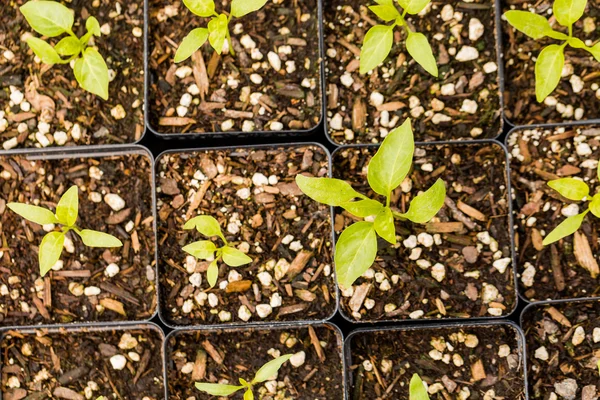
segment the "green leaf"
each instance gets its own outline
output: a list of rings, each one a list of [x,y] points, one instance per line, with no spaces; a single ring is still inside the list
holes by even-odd
[[[209,41],[211,45],[218,54],[221,54],[228,30],[228,23],[227,16],[223,14],[218,15],[220,16],[214,18],[209,21],[208,25],[209,37]]]
[[[379,194],[388,197],[394,189],[400,185],[408,174],[411,168],[414,151],[414,138],[410,119],[407,119],[402,126],[395,129],[386,136],[379,149],[368,165],[368,181],[372,189]]]
[[[26,204],[18,203],[8,203],[7,205],[9,209],[27,220],[41,225],[54,224],[59,222],[55,216],[51,211],[41,207]]]
[[[183,247],[182,250],[191,255],[199,259],[205,260],[213,256],[217,248],[215,244],[207,240],[197,241]]]
[[[403,214],[404,217],[415,223],[423,224],[429,222],[439,211],[443,207],[446,195],[445,182],[439,179],[426,191],[416,196],[412,201],[406,214]]]
[[[50,65],[63,63],[62,59],[55,49],[49,44],[43,40],[35,37],[29,37],[26,42],[31,49],[38,58],[44,63]]]
[[[394,220],[391,209],[389,207],[385,207],[377,216],[374,222],[374,227],[377,234],[385,240],[392,244],[396,244],[396,236]]]
[[[385,60],[391,50],[393,43],[393,26],[375,25],[366,33],[360,55],[360,73],[365,74],[374,69]]]
[[[600,194],[595,194],[597,195],[594,195],[591,202],[590,203],[589,208],[593,215],[599,218],[600,218]]]
[[[579,201],[583,200],[590,192],[588,185],[582,181],[574,178],[563,178],[561,179],[554,180],[547,182],[548,186],[555,190],[564,197],[570,200]]]
[[[193,13],[201,17],[209,17],[214,15],[215,11],[215,5],[213,0],[183,0],[186,7]]]
[[[600,62],[600,42],[593,46],[594,47],[589,47],[580,39],[575,37],[571,37],[570,39],[569,37],[569,43],[572,47],[585,50],[592,54],[596,60]]]
[[[256,373],[254,378],[251,383],[254,384],[263,382],[274,376],[278,372],[282,365],[292,357],[292,353],[287,355],[281,356],[264,364]]]
[[[338,205],[353,215],[363,218],[370,216],[379,214],[383,210],[383,205],[375,200],[367,199],[362,199],[362,200],[340,203],[342,204]]]
[[[80,235],[84,244],[89,247],[112,248],[122,247],[123,245],[121,241],[117,238],[112,235],[106,233],[93,230],[84,229],[79,232],[79,236]]]
[[[81,58],[77,59],[73,68],[75,76],[80,85],[84,90],[97,95],[105,100],[108,100],[109,92],[109,79],[108,68],[103,58],[95,48],[88,47],[83,53]]]
[[[409,395],[409,400],[430,400],[425,386],[418,374],[413,374],[410,382]]]
[[[562,33],[554,31],[546,18],[540,15],[528,11],[512,10],[505,13],[504,15],[511,26],[512,26],[517,30],[534,39],[539,39],[548,36],[552,37],[557,36],[568,38],[568,36]]]
[[[244,394],[244,396],[243,400],[254,400],[254,395],[251,388],[248,388]]]
[[[101,35],[101,29],[100,25],[98,21],[95,17],[91,16],[86,20],[86,27],[87,31],[92,33],[95,36],[100,37]]]
[[[233,0],[231,4],[231,13],[234,17],[238,18],[260,9],[267,3],[267,0]]]
[[[57,205],[56,212],[56,216],[60,223],[69,227],[75,225],[78,215],[78,209],[79,205],[78,196],[78,186],[72,186],[63,194]]]
[[[577,21],[583,16],[587,3],[587,0],[555,0],[553,7],[553,13],[560,24],[567,27],[570,26]]]
[[[54,48],[59,55],[66,56],[70,56],[75,55],[80,53],[82,49],[82,46],[79,40],[73,37],[69,36],[62,39],[56,44]]]
[[[344,289],[349,288],[364,272],[370,268],[375,260],[377,252],[377,238],[373,223],[369,222],[357,222],[345,229],[337,240],[335,254],[335,265],[338,284]]]
[[[430,0],[398,0],[398,2],[403,9],[404,10],[409,14],[417,14],[423,10],[430,2]]]
[[[209,34],[207,28],[197,28],[193,30],[184,38],[176,52],[174,60],[175,63],[179,63],[187,59],[203,45],[207,40]]]
[[[74,15],[72,11],[63,5],[55,1],[30,1],[20,7],[20,12],[24,15],[29,24],[35,31],[44,36],[55,37],[70,31],[74,22]]]
[[[390,3],[391,4],[378,5],[374,6],[370,6],[369,9],[381,19],[387,22],[394,20],[400,16],[398,9],[394,5]]]
[[[339,206],[361,196],[361,195],[352,188],[350,184],[342,180],[330,178],[323,178],[307,177],[299,173],[296,177],[296,183],[302,192],[312,199],[320,203],[332,206]]]
[[[591,47],[586,47],[585,50],[586,50],[592,54],[596,60],[596,61],[600,62],[600,42],[595,45]]]
[[[589,210],[577,215],[569,217],[566,219],[544,238],[543,245],[546,246],[572,234],[578,230],[582,223]]]
[[[219,273],[218,264],[218,260],[213,260],[210,264],[207,270],[207,280],[211,288],[212,288],[216,285],[218,278]]]
[[[227,242],[221,230],[221,228],[218,222],[214,217],[205,215],[200,215],[186,222],[184,229],[188,230],[194,228],[200,233],[208,237],[212,237],[217,236],[221,238],[226,244]]]
[[[535,66],[536,86],[536,94],[537,100],[540,104],[545,100],[547,96],[551,94],[559,84],[565,60],[563,51],[565,47],[557,45],[548,45],[539,55]]]
[[[406,40],[406,46],[407,50],[417,63],[423,67],[427,72],[436,77],[438,76],[438,67],[430,45],[425,35],[417,32],[410,32]]]
[[[391,5],[393,4],[393,0],[374,0],[377,4],[382,5]]]
[[[39,253],[38,255],[40,267],[40,272],[42,277],[46,275],[56,263],[59,259],[61,255],[63,247],[65,236],[64,232],[50,232],[44,236],[39,248]]]
[[[232,267],[237,267],[243,265],[248,264],[252,262],[251,258],[241,251],[233,247],[225,246],[222,250],[223,261],[228,265]]]
[[[196,383],[195,385],[196,389],[214,396],[228,396],[244,388],[244,386],[239,386],[219,384],[203,383]]]

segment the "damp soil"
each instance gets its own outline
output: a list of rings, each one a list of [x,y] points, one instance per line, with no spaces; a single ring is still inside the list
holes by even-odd
[[[446,204],[429,224],[421,225],[396,220],[397,245],[393,246],[378,237],[378,256],[369,271],[358,279],[351,290],[343,291],[340,300],[342,313],[356,322],[426,318],[462,318],[506,316],[517,306],[512,264],[506,165],[506,154],[499,144],[484,143],[465,145],[421,145],[415,149],[415,165],[407,180],[391,196],[391,207],[405,213],[412,198],[432,185],[438,179],[445,180],[447,188]],[[333,157],[333,176],[350,182],[355,189],[371,198],[377,198],[367,185],[366,166],[377,149],[373,147],[351,148],[338,150]],[[336,209],[334,230],[338,234],[357,219],[344,211]]]
[[[230,27],[235,55],[225,51],[220,56],[207,43],[188,60],[179,64],[172,62],[178,46],[191,29],[207,25],[208,19],[199,17],[191,13],[180,0],[150,0],[149,23],[150,66],[149,119],[152,128],[161,134],[184,133],[195,133],[271,131],[300,131],[315,128],[321,120],[321,78],[319,32],[319,8],[316,0],[268,2],[261,10],[231,22]],[[230,10],[230,0],[216,1],[217,12]],[[178,113],[178,107],[186,104],[181,97],[191,95],[193,99],[184,112]],[[270,62],[269,53],[277,61]]]
[[[293,354],[304,353],[304,363],[295,367],[288,361],[280,369],[276,380],[277,386],[276,393],[269,392],[266,384],[256,385],[254,393],[256,398],[291,398],[301,400],[324,400],[344,398],[344,376],[342,356],[342,337],[332,325],[318,324],[304,327],[288,327],[265,329],[256,329],[220,330],[209,332],[183,330],[178,332],[169,338],[166,346],[167,366],[167,384],[170,398],[182,400],[192,398],[216,398],[202,394],[194,388],[194,382],[221,383],[226,380],[230,384],[237,384],[239,378],[250,380],[262,365],[279,355]],[[229,398],[237,400],[243,399],[243,392],[239,392]]]
[[[2,242],[0,262],[0,326],[14,326],[59,323],[125,320],[143,320],[152,317],[156,309],[155,272],[155,243],[152,195],[152,161],[144,151],[112,156],[95,156],[88,158],[41,159],[15,155],[0,158],[0,234]],[[53,210],[63,193],[73,185],[80,187],[78,227],[106,232],[123,241],[123,248],[106,249],[85,247],[79,237],[71,231],[61,257],[62,265],[58,265],[42,279],[39,272],[38,247],[46,231],[40,225],[26,221],[8,209],[7,202],[35,204]],[[118,194],[125,203],[125,208],[115,212],[106,202],[105,194]],[[99,288],[100,294],[87,296],[81,291],[89,287]],[[118,273],[111,278],[106,273],[111,264],[118,266]]]
[[[109,100],[105,101],[79,87],[72,70],[68,65],[55,65],[51,67],[35,62],[33,53],[22,39],[23,34],[31,33],[37,36],[18,9],[27,0],[16,0],[0,4],[0,50],[0,114],[5,113],[0,120],[0,140],[4,148],[27,147],[116,144],[132,143],[140,140],[144,132],[144,36],[144,2],[140,0],[129,1],[97,0],[93,2],[85,0],[60,1],[75,12],[74,33],[81,37],[85,32],[85,21],[90,14],[97,18],[101,26],[110,27],[110,34],[95,38],[95,44],[115,75],[109,86]],[[11,100],[11,94],[17,91],[24,95],[24,101],[18,104]],[[118,113],[113,116],[113,110],[119,110],[122,106],[124,117]],[[2,119],[6,120],[6,128],[2,130]],[[52,44],[58,43],[56,39],[49,39]]]
[[[430,399],[435,400],[461,398],[476,399],[501,398],[515,400],[526,400],[523,364],[523,343],[516,327],[504,324],[496,325],[432,328],[417,328],[401,330],[386,330],[361,332],[352,336],[347,343],[350,393],[349,398],[356,400],[379,399],[408,399],[410,378],[416,373],[428,384]]]
[[[433,2],[424,16],[409,16],[408,21],[417,31],[426,35],[438,60],[439,78],[432,77],[410,57],[404,45],[405,32],[395,29],[394,44],[390,54],[384,63],[370,74],[359,75],[359,57],[364,37],[370,27],[381,22],[362,1],[326,0],[324,4],[324,26],[328,133],[335,143],[342,144],[382,142],[387,132],[409,117],[419,121],[414,127],[417,141],[495,138],[500,133],[501,127],[497,44],[494,2],[489,0]],[[455,57],[466,46],[477,50],[478,58],[468,61],[458,61]],[[469,23],[479,21],[484,29],[482,36],[475,40],[469,39]],[[475,115],[461,110],[465,101],[476,101],[478,108]],[[440,16],[445,5],[451,7],[449,18],[442,20]],[[371,95],[376,92],[383,96],[379,102],[374,102]],[[453,91],[441,91],[444,85],[454,86]],[[483,72],[486,64],[489,69],[490,73]]]
[[[0,354],[1,392],[4,400],[59,398],[71,400],[81,400],[103,396],[129,400],[145,398],[155,400],[164,398],[164,369],[162,351],[163,335],[156,327],[140,327],[105,330],[96,328],[39,330],[33,331],[6,331],[0,342]],[[123,369],[115,369],[111,361],[114,356],[125,357],[126,363]]]
[[[313,176],[327,176],[329,169],[329,157],[323,148],[315,146],[274,147],[216,150],[166,154],[158,162],[158,233],[162,315],[169,323],[179,325],[199,324],[204,325],[244,322],[239,315],[240,308],[246,308],[251,314],[249,322],[319,320],[328,319],[336,309],[336,290],[332,269],[331,217],[329,207],[321,205],[304,196],[295,183],[296,174],[301,173]],[[218,220],[229,243],[245,252],[254,260],[251,264],[232,269],[221,262],[217,285],[211,290],[204,276],[209,262],[198,261],[181,250],[184,245],[206,238],[194,230],[182,230],[186,220],[202,214],[213,216]],[[256,311],[257,305],[272,306],[270,315],[260,317]],[[202,281],[194,283],[193,274],[202,274]],[[271,281],[259,279],[261,272],[266,272]]]
[[[507,139],[508,147],[511,154],[511,178],[514,197],[514,215],[516,230],[515,240],[521,291],[527,300],[536,301],[549,299],[576,298],[598,296],[600,292],[595,275],[598,269],[598,234],[600,222],[590,214],[584,221],[576,235],[569,236],[549,246],[543,246],[543,237],[553,230],[572,212],[587,209],[588,203],[571,201],[561,196],[546,184],[550,180],[567,177],[580,178],[590,185],[592,194],[596,192],[597,178],[597,161],[600,156],[600,128],[596,126],[565,127],[553,129],[522,129],[514,132]]]
[[[560,42],[549,38],[534,40],[513,29],[506,21],[502,21],[505,81],[504,101],[506,117],[516,125],[559,123],[568,121],[597,119],[599,115],[597,109],[598,99],[600,95],[597,91],[600,84],[600,74],[598,64],[588,52],[567,46],[565,53],[566,64],[558,87],[543,104],[537,102],[535,94],[535,62],[542,49],[551,44],[560,44]],[[600,30],[596,27],[600,22],[600,4],[591,0],[587,6],[584,17],[574,24],[573,34],[584,41],[596,42]],[[548,17],[554,29],[567,34],[566,28],[560,26],[551,14],[552,0],[544,0],[532,4],[516,0],[503,0],[502,4],[503,12],[513,9],[519,10],[534,11],[538,14]],[[574,91],[573,78],[582,84],[581,90]]]

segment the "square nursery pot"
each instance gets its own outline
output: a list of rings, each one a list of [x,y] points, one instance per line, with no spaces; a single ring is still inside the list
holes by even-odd
[[[91,148],[77,151],[52,149],[43,151],[10,152],[0,156],[0,233],[3,245],[0,254],[0,328],[42,324],[46,325],[91,322],[137,321],[150,319],[156,312],[157,298],[156,291],[155,226],[153,204],[153,160],[148,151],[138,145],[111,149]],[[38,247],[46,231],[39,225],[27,221],[6,207],[7,202],[35,204],[54,210],[59,199],[65,191],[73,185],[79,186],[79,227],[110,233],[123,241],[123,247],[111,249],[85,247],[78,235],[68,232],[61,259],[43,279],[39,274]]]
[[[160,316],[169,326],[198,325],[250,324],[289,321],[321,321],[329,318],[337,311],[337,289],[333,275],[331,215],[330,208],[319,204],[304,196],[295,183],[296,174],[305,173],[315,176],[328,176],[331,158],[325,147],[315,144],[206,149],[162,153],[157,162],[157,201],[159,246]],[[203,214],[212,216],[218,220],[228,241],[253,259],[252,263],[234,269],[219,262],[219,276],[216,286],[211,289],[206,279],[207,262],[197,260],[183,251],[183,246],[205,238],[195,230],[183,230],[186,220]]]
[[[521,325],[525,334],[529,391],[531,399],[598,399],[599,384],[598,375],[598,362],[600,358],[600,302],[590,299],[575,301],[564,300],[543,302],[527,306],[521,316]]]
[[[111,0],[79,1],[58,0],[75,12],[74,34],[81,36],[85,33],[85,21],[89,15],[97,18],[104,34],[94,39],[95,46],[105,59],[112,79],[109,85],[109,97],[107,101],[80,88],[69,65],[55,65],[51,67],[39,62],[23,39],[24,35],[40,36],[29,25],[19,9],[27,0],[3,1],[0,5],[0,47],[3,51],[0,58],[0,141],[4,150],[20,147],[34,147],[121,144],[135,143],[141,139],[145,131],[144,111],[145,93],[145,0],[115,1]],[[55,45],[59,38],[48,40]]]
[[[498,40],[498,18],[496,2],[491,0],[432,2],[421,15],[407,17],[407,22],[428,38],[438,63],[439,79],[430,75],[412,59],[405,48],[405,34],[401,29],[395,28],[393,48],[384,63],[370,73],[363,75],[359,74],[359,56],[365,34],[375,24],[383,24],[367,7],[370,3],[359,0],[324,0],[324,43],[326,108],[327,112],[326,133],[335,144],[380,143],[387,133],[409,117],[419,122],[414,125],[416,141],[440,141],[494,138],[501,133],[502,125]]]
[[[206,27],[209,19],[192,14],[180,0],[149,0],[149,69],[147,78],[149,82],[148,125],[153,132],[166,138],[190,136],[230,137],[251,136],[296,136],[307,133],[318,126],[322,118],[321,0],[292,0],[270,1],[259,11],[231,21],[230,28],[235,56],[226,51],[219,56],[207,42],[189,59],[179,64],[174,63],[175,52],[184,37],[194,28]],[[217,12],[229,11],[231,0],[217,0],[216,5]]]
[[[543,246],[543,237],[548,234],[568,216],[585,207],[586,203],[567,200],[546,185],[548,181],[564,177],[580,177],[590,185],[594,194],[598,185],[597,166],[600,155],[600,125],[561,125],[552,127],[531,127],[514,129],[507,137],[514,204],[515,242],[519,279],[519,292],[526,301],[596,297],[600,296],[599,288],[596,276],[600,259],[598,252],[598,233],[600,221],[592,215],[586,217],[578,232],[549,246]]]
[[[517,325],[509,322],[502,323],[429,325],[418,327],[369,329],[360,329],[352,333],[345,341],[345,352],[348,383],[348,399],[362,400],[387,398],[394,399],[408,399],[410,381],[413,374],[418,374],[428,386],[428,391],[432,399],[500,399],[523,400],[528,399],[525,372],[524,335]]]
[[[165,387],[164,383],[165,367],[163,352],[164,334],[157,325],[147,324],[130,324],[100,327],[58,327],[39,329],[27,328],[0,332],[0,400],[9,400],[57,398],[76,400],[105,397],[132,400],[136,399],[157,400],[165,398]]]
[[[565,66],[562,73],[562,78],[556,90],[541,104],[537,102],[535,92],[535,62],[542,49],[551,44],[560,44],[560,41],[548,38],[534,40],[511,27],[503,17],[501,23],[504,65],[503,74],[504,91],[503,102],[504,114],[508,121],[515,125],[548,124],[579,120],[597,121],[600,117],[598,112],[600,80],[599,65],[588,52],[568,46],[565,49]],[[600,4],[596,1],[589,1],[584,16],[573,27],[574,35],[585,41],[595,42],[598,38],[598,30],[595,25],[600,24]],[[553,0],[544,0],[536,2],[525,2],[518,0],[501,0],[502,12],[514,10],[532,11],[549,19],[554,28],[562,32],[567,32],[566,28],[561,27],[552,15]]]
[[[255,399],[268,399],[327,400],[344,398],[345,387],[342,333],[334,325],[326,323],[313,325],[299,324],[291,324],[250,328],[226,329],[209,331],[188,329],[176,330],[167,337],[165,345],[165,357],[167,361],[167,390],[169,399],[183,400],[193,398],[213,398],[198,391],[194,386],[195,382],[238,384],[239,377],[250,381],[256,371],[267,362],[281,355],[294,354],[291,360],[283,364],[276,379],[254,386]],[[235,400],[241,400],[244,396],[242,391],[228,398]]]
[[[431,222],[423,225],[396,220],[397,246],[392,246],[379,237],[377,258],[372,267],[356,281],[350,289],[341,291],[340,310],[343,316],[353,322],[375,322],[411,319],[438,319],[491,318],[507,316],[516,308],[517,300],[512,244],[507,157],[504,147],[492,140],[473,143],[420,144],[416,146],[414,167],[400,187],[392,193],[391,207],[405,213],[413,197],[430,187],[437,179],[445,180],[447,191],[445,205]],[[367,183],[367,165],[377,150],[377,146],[347,146],[336,150],[333,155],[333,177],[348,181],[358,192],[377,199]],[[338,234],[357,219],[341,209],[335,209],[334,231]]]

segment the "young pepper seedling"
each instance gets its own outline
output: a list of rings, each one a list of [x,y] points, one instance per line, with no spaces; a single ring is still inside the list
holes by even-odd
[[[430,400],[427,390],[422,380],[418,374],[413,374],[410,382],[409,391],[409,400]]]
[[[66,234],[70,231],[73,231],[80,236],[84,244],[89,247],[94,247],[113,248],[122,246],[122,242],[115,237],[109,234],[93,230],[85,229],[81,229],[76,225],[79,210],[78,187],[73,186],[65,192],[59,201],[56,208],[56,213],[42,207],[19,203],[7,203],[9,209],[29,221],[42,225],[53,225],[58,224],[62,225],[61,231],[51,231],[44,236],[40,245],[38,254],[41,277],[45,276],[52,268],[60,258],[62,252]]]
[[[317,202],[337,207],[341,207],[356,217],[370,219],[355,223],[344,230],[337,240],[334,259],[338,284],[345,289],[350,287],[374,262],[377,254],[377,234],[392,245],[396,245],[396,236],[395,219],[406,220],[421,224],[429,222],[443,206],[446,195],[445,184],[440,178],[426,191],[416,196],[411,202],[407,212],[403,213],[393,210],[390,206],[392,193],[406,178],[411,168],[414,151],[414,140],[410,118],[403,125],[388,134],[368,165],[367,181],[375,193],[385,197],[385,205],[355,191],[349,183],[338,179],[309,177],[298,174],[295,180],[302,192]]]

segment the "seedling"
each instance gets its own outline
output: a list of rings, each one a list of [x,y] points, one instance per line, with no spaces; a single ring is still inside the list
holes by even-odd
[[[196,383],[195,385],[198,390],[214,396],[229,396],[241,390],[245,389],[244,400],[254,400],[253,387],[255,384],[264,382],[270,379],[277,374],[282,365],[292,357],[291,353],[290,355],[285,355],[268,362],[257,371],[252,381],[248,382],[241,378],[239,379],[240,385],[213,384],[209,383]]]
[[[504,14],[507,20],[515,29],[536,40],[546,37],[562,41],[561,45],[555,44],[549,45],[542,50],[538,56],[535,67],[535,88],[537,101],[541,103],[555,90],[560,81],[565,61],[564,50],[567,45],[579,49],[583,49],[591,53],[596,60],[600,62],[600,42],[589,48],[581,39],[573,36],[573,24],[583,16],[588,0],[554,0],[553,13],[557,22],[568,30],[568,34],[554,30],[546,18],[532,12],[513,10],[509,11]]]
[[[430,400],[427,390],[422,380],[418,374],[413,374],[410,382],[409,393],[409,400]]]
[[[206,260],[212,260],[207,271],[207,279],[211,288],[215,286],[218,278],[218,262],[222,259],[225,264],[231,267],[236,267],[250,263],[253,260],[241,251],[231,246],[230,246],[222,232],[218,222],[214,217],[202,215],[191,219],[184,226],[185,230],[195,229],[200,233],[210,238],[217,236],[224,242],[223,246],[219,248],[209,240],[203,240],[192,243],[183,247],[183,250],[189,254],[199,259]]]
[[[198,16],[207,18],[212,17],[206,28],[197,28],[193,30],[184,38],[177,51],[174,59],[175,63],[179,63],[189,58],[194,53],[208,40],[210,44],[217,53],[221,54],[226,39],[229,45],[229,53],[234,54],[229,28],[229,24],[233,17],[238,18],[259,10],[267,3],[267,0],[232,0],[231,5],[231,9],[229,15],[224,13],[218,14],[215,10],[214,0],[184,0],[185,6],[193,13]]]
[[[580,227],[586,215],[590,212],[600,219],[600,192],[593,196],[589,202],[589,207],[583,212],[577,215],[568,217],[543,239],[544,246],[554,243],[563,238],[574,234]],[[569,200],[578,201],[582,201],[589,200],[590,190],[589,186],[584,182],[578,179],[572,178],[563,178],[555,180],[549,181],[547,185]],[[600,165],[599,163],[597,174],[600,182]]]
[[[335,261],[337,279],[341,288],[348,288],[367,270],[372,266],[377,254],[377,235],[393,245],[397,244],[394,219],[407,220],[421,224],[430,221],[444,205],[446,190],[444,182],[439,179],[426,191],[416,196],[411,202],[407,212],[403,214],[390,208],[392,192],[404,181],[411,169],[414,150],[414,137],[409,118],[402,126],[390,132],[368,165],[368,183],[374,192],[385,197],[385,205],[362,194],[355,191],[350,184],[342,180],[329,178],[313,178],[298,174],[295,180],[301,190],[315,201],[332,206],[341,207],[353,215],[366,220],[355,223],[344,230],[339,237],[336,244]]]
[[[45,276],[59,260],[62,253],[66,233],[73,231],[79,235],[86,246],[93,247],[113,248],[122,246],[122,242],[112,235],[105,233],[87,229],[81,229],[76,225],[79,209],[78,190],[78,186],[73,186],[65,192],[59,201],[56,208],[56,213],[42,207],[19,203],[10,203],[6,205],[14,212],[29,221],[42,225],[53,225],[57,224],[62,225],[62,229],[58,231],[53,230],[45,235],[39,247],[39,252],[38,256],[39,260],[41,277]]]
[[[108,88],[109,80],[109,74],[107,65],[101,54],[93,47],[88,47],[90,39],[94,36],[101,37],[101,31],[99,21],[91,15],[86,21],[86,33],[80,39],[74,34],[72,29],[74,22],[74,12],[63,5],[54,1],[30,1],[19,8],[33,30],[42,35],[51,38],[58,37],[65,34],[69,34],[53,46],[46,41],[32,36],[27,38],[26,42],[41,61],[49,65],[60,64],[71,64],[76,80],[83,89],[100,97],[107,101],[109,94]]]
[[[364,74],[374,69],[386,59],[390,52],[393,44],[395,26],[404,27],[407,35],[406,40],[406,48],[409,53],[427,72],[436,77],[438,76],[437,64],[430,45],[425,35],[412,30],[405,20],[406,14],[419,14],[432,0],[396,0],[402,9],[402,14],[393,3],[393,0],[374,0],[377,4],[368,8],[385,22],[393,21],[392,25],[376,25],[369,29],[364,39],[360,57],[360,73]]]

